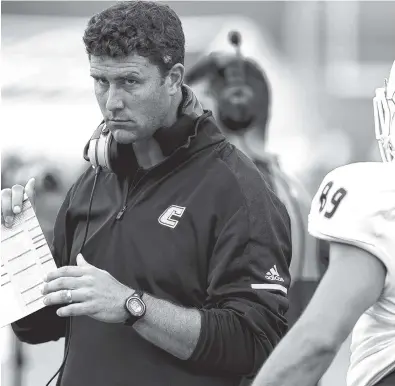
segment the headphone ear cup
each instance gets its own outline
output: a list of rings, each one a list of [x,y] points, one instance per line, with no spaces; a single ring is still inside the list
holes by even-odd
[[[90,140],[84,149],[84,159],[90,162],[93,168],[99,166],[112,172],[118,175],[123,175],[128,173],[135,168],[137,163],[132,144],[120,144],[116,142],[112,134],[103,123],[94,132]]]
[[[90,150],[92,155],[90,158],[92,165],[96,166],[100,166],[104,169],[108,169],[111,170],[111,166],[109,158],[109,148],[112,142],[112,138],[111,133],[102,133],[98,139],[94,143],[94,140],[91,141]]]
[[[83,153],[83,156],[85,160],[90,162],[94,168],[98,166],[98,162],[96,152],[96,148],[103,129],[106,126],[103,126],[103,121],[95,130],[87,144],[85,145]]]
[[[84,149],[84,159],[88,160],[91,164],[93,168],[100,166],[105,169],[112,170],[112,163],[116,160],[116,145],[111,133],[107,130],[105,126],[100,125],[95,131],[92,136],[89,142]],[[112,149],[113,146],[115,149]]]

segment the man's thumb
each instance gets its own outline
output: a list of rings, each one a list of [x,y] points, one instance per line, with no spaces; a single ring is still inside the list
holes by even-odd
[[[35,204],[35,178],[31,178],[27,183],[25,187],[25,191],[32,205],[34,210],[36,209]]]
[[[89,264],[84,258],[82,255],[83,254],[78,254],[77,257],[76,261],[78,266],[80,266],[89,265]]]

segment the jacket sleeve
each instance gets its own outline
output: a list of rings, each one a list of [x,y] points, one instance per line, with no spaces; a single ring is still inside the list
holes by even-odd
[[[26,343],[35,344],[58,340],[60,338],[65,336],[66,324],[66,319],[57,316],[56,312],[59,306],[49,306],[41,309],[11,324],[13,330],[19,340]],[[64,254],[66,227],[66,215],[70,200],[71,188],[67,194],[65,199],[58,213],[55,223],[53,241],[51,247],[51,251],[57,266],[61,266],[62,255]]]
[[[227,222],[218,237],[210,263],[208,278],[207,301],[201,310],[202,322],[200,337],[196,347],[190,359],[192,363],[216,372],[220,371],[229,375],[252,376],[257,372],[287,330],[287,322],[284,316],[288,308],[287,294],[290,283],[289,267],[292,252],[290,219],[285,208],[272,193],[267,190],[251,203],[246,202]]]

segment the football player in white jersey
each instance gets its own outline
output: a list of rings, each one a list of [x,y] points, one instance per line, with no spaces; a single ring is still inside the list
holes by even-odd
[[[351,356],[347,379],[347,386],[395,386],[395,61],[388,82],[383,88],[377,89],[374,100],[374,117],[376,134],[383,162],[368,162],[351,164],[335,169],[325,177],[312,203],[309,218],[309,231],[313,236],[330,241],[330,261],[329,266],[310,303],[298,321],[280,343],[261,369],[251,386],[315,386],[330,365],[342,343],[352,330]]]

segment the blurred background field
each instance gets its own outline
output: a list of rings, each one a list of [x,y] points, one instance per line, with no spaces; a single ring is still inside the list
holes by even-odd
[[[381,86],[395,58],[395,3],[378,1],[322,2],[277,1],[255,2],[178,1],[169,3],[182,19],[187,43],[186,68],[190,68],[199,57],[212,51],[232,51],[226,39],[230,30],[239,30],[243,38],[242,53],[259,63],[269,79],[273,97],[267,143],[252,136],[246,138],[257,153],[267,151],[277,154],[284,170],[300,179],[309,193],[314,194],[322,178],[330,169],[350,162],[380,160],[374,137],[372,99],[375,88]],[[34,175],[38,183],[38,210],[40,221],[48,240],[57,211],[68,188],[87,165],[82,156],[82,149],[101,119],[93,92],[93,86],[82,41],[82,35],[88,18],[114,2],[78,1],[67,2],[3,1],[2,6],[1,32],[2,78],[1,181],[3,189],[17,183],[24,183]],[[2,386],[42,386],[56,370],[62,359],[63,341],[34,347],[23,346],[24,361],[21,374],[16,372],[14,342],[6,327],[2,332]],[[322,382],[322,386],[344,386],[348,355],[347,342]],[[195,92],[205,101],[204,85],[196,85]],[[23,377],[18,385],[17,374]]]

